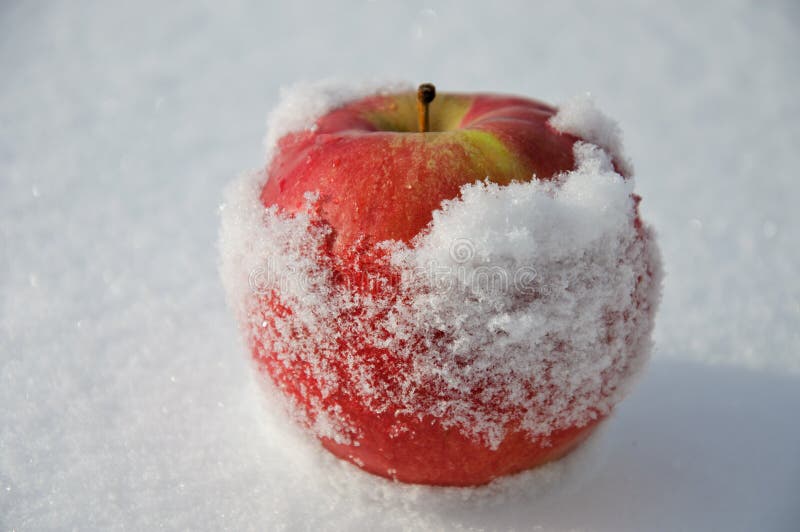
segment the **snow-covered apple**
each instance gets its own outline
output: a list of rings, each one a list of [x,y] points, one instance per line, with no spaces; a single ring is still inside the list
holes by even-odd
[[[477,485],[560,458],[583,441],[612,410],[647,357],[661,271],[652,232],[641,221],[628,165],[621,153],[616,127],[584,99],[558,109],[528,98],[487,94],[439,94],[426,84],[417,91],[375,91],[357,95],[329,89],[305,94],[298,88],[273,115],[268,137],[269,161],[263,170],[243,176],[227,193],[221,238],[223,278],[261,375],[287,399],[292,413],[328,450],[370,472],[404,482],[458,486]]]

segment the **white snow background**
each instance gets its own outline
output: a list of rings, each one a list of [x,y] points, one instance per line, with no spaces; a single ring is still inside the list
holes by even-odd
[[[0,528],[11,530],[87,529],[330,530],[798,530],[800,521],[800,200],[800,5],[795,2],[444,2],[378,2],[337,3],[69,2],[3,2],[0,6]],[[594,443],[556,475],[548,469],[494,497],[403,488],[371,478],[304,445],[277,420],[268,421],[217,273],[218,208],[224,186],[241,171],[262,165],[266,114],[277,102],[281,85],[326,78],[434,81],[440,91],[497,91],[527,95],[557,103],[587,91],[622,126],[627,153],[634,162],[643,215],[658,229],[667,277],[655,335],[657,349],[646,374]]]

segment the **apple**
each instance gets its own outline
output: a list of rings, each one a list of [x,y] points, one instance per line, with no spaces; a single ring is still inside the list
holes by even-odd
[[[259,198],[263,206],[287,218],[306,215],[323,236],[307,255],[325,267],[329,289],[347,294],[348,300],[326,315],[325,303],[289,302],[279,288],[260,293],[245,327],[255,362],[300,412],[303,421],[329,451],[367,471],[402,482],[454,486],[478,485],[558,459],[580,444],[608,414],[608,409],[599,408],[542,434],[533,434],[523,425],[526,414],[548,401],[549,377],[541,377],[536,385],[525,382],[527,394],[538,399],[510,407],[476,389],[457,399],[490,417],[494,411],[504,419],[501,434],[483,438],[449,418],[451,395],[436,382],[413,377],[417,363],[449,343],[447,328],[397,332],[389,318],[398,306],[407,305],[418,296],[404,288],[390,258],[392,241],[413,248],[445,201],[457,199],[465,185],[482,182],[506,187],[515,182],[548,181],[576,169],[575,147],[580,137],[556,130],[550,122],[558,110],[544,103],[523,97],[488,94],[436,94],[432,86],[425,85],[416,92],[380,93],[343,103],[317,118],[313,127],[285,134],[277,142]],[[644,262],[626,307],[606,320],[625,321],[652,310],[640,288],[655,277],[656,264]],[[638,240],[651,238],[642,227],[637,211],[631,224]],[[333,417],[347,426],[346,435],[330,429]],[[323,334],[309,322],[324,315],[327,324]],[[624,341],[637,350],[648,341],[633,337]],[[602,382],[602,398],[612,395],[616,386]],[[568,338],[551,349],[565,351]],[[568,414],[574,397],[561,407]],[[607,375],[598,369],[597,378],[602,381]],[[612,161],[615,169],[622,168],[621,161]],[[471,361],[460,370],[471,371]]]

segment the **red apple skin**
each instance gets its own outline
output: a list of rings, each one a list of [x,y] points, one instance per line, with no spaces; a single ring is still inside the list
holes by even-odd
[[[288,134],[278,142],[261,195],[262,203],[290,214],[304,210],[306,192],[320,193],[315,212],[333,231],[321,253],[338,274],[334,281],[385,298],[400,297],[392,283],[376,288],[374,284],[349,282],[365,274],[392,278],[375,243],[391,238],[409,243],[428,223],[441,202],[458,196],[461,185],[487,179],[504,185],[513,180],[548,179],[574,168],[573,145],[579,138],[556,131],[547,123],[556,110],[545,104],[524,98],[492,95],[442,95],[431,104],[431,133],[417,133],[416,128],[415,93],[373,96],[347,104],[318,119],[314,130]],[[361,432],[357,443],[344,444],[322,437],[321,442],[331,453],[375,474],[404,482],[448,486],[474,486],[560,458],[586,438],[602,420],[602,415],[585,425],[553,432],[547,439],[534,439],[511,423],[498,449],[444,426],[440,419],[405,414],[397,408],[378,413],[368,410],[343,389],[324,398],[317,384],[300,362],[287,368],[255,329],[252,333],[253,355],[259,366],[266,370],[280,389],[313,416],[312,399],[325,406],[338,405]],[[409,371],[406,361],[392,353],[370,347],[355,354],[390,384],[394,376]],[[273,296],[262,297],[259,320],[269,322],[292,313]],[[345,315],[341,321],[341,346],[358,344],[356,333]],[[347,368],[332,361],[333,369],[347,382]],[[391,430],[399,421],[410,429],[399,434]]]

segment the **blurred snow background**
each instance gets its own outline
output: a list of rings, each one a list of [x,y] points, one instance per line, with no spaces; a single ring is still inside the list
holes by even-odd
[[[2,2],[0,14],[0,528],[16,530],[157,528],[301,530],[305,529],[622,530],[796,530],[800,522],[800,229],[800,146],[799,4],[795,2],[563,2],[538,5],[528,2],[376,2],[341,3],[61,2]],[[555,103],[590,90],[603,110],[620,121],[636,172],[644,216],[659,229],[667,276],[656,336],[658,347],[646,376],[608,425],[588,473],[565,481],[545,495],[475,504],[439,503],[383,485],[314,454],[266,422],[216,271],[217,210],[223,186],[240,171],[261,165],[265,115],[277,101],[280,85],[325,77],[434,81],[441,90],[491,90],[532,95]]]

